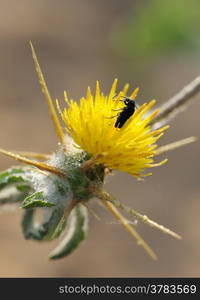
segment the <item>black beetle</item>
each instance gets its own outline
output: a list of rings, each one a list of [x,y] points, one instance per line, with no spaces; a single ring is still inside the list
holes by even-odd
[[[115,124],[115,128],[121,128],[125,123],[134,113],[136,108],[136,104],[135,101],[129,98],[125,97],[122,101],[123,101],[125,105],[126,106],[120,109],[122,111],[116,116],[118,116]]]

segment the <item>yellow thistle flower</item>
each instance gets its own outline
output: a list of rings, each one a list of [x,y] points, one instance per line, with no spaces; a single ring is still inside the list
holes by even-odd
[[[126,96],[129,85],[125,85],[124,89],[116,95],[117,79],[115,79],[108,97],[101,93],[99,82],[97,80],[95,97],[89,87],[85,98],[81,98],[79,106],[74,100],[69,101],[65,92],[65,99],[69,107],[62,112],[57,101],[58,108],[66,125],[66,129],[77,145],[91,155],[96,157],[96,163],[103,164],[111,169],[127,172],[136,177],[151,175],[151,173],[145,174],[141,174],[145,169],[161,165],[167,161],[166,159],[158,163],[154,163],[155,150],[157,146],[156,141],[163,135],[163,131],[167,129],[169,125],[152,132],[149,122],[158,114],[159,110],[156,110],[148,116],[145,115],[155,103],[155,99],[140,106],[121,128],[115,128],[116,117],[112,116],[118,111],[124,107],[124,103],[119,99]],[[137,87],[130,96],[130,99],[135,99],[139,89]]]
[[[59,140],[59,148],[54,154],[45,154],[30,152],[12,152],[0,149],[0,153],[6,155],[26,164],[26,167],[19,166],[11,168],[0,174],[0,190],[10,185],[15,185],[17,193],[0,201],[0,205],[5,202],[22,202],[22,207],[25,211],[22,222],[24,237],[44,241],[56,239],[62,232],[66,232],[65,237],[50,255],[51,260],[63,257],[75,250],[87,234],[87,211],[91,211],[88,201],[94,197],[98,198],[105,207],[118,220],[137,242],[154,260],[157,256],[151,248],[136,231],[126,218],[119,212],[118,208],[133,216],[139,220],[177,239],[181,239],[181,236],[125,205],[106,192],[103,188],[104,178],[107,173],[106,169],[114,169],[127,172],[139,179],[144,176],[150,175],[152,173],[143,173],[145,169],[161,165],[167,161],[166,159],[158,163],[154,163],[155,156],[195,141],[194,137],[189,138],[157,148],[157,141],[168,127],[167,126],[153,130],[153,121],[156,125],[156,116],[160,110],[149,111],[155,105],[155,100],[142,104],[126,121],[121,128],[116,128],[115,124],[118,117],[117,111],[123,111],[125,104],[121,100],[126,97],[129,86],[127,83],[122,91],[116,94],[117,80],[116,78],[107,97],[101,92],[99,83],[97,82],[95,95],[88,89],[86,97],[80,99],[79,105],[73,100],[69,101],[66,93],[64,93],[65,99],[68,104],[68,108],[62,111],[57,100],[57,107],[65,123],[67,132],[71,135],[74,142],[82,151],[71,151],[71,144],[65,135],[48,89],[34,49],[31,43],[33,58],[41,87],[47,101],[51,115]],[[39,226],[35,224],[33,216],[37,208],[44,208],[43,219]],[[130,95],[130,99],[135,99],[139,89],[135,89]],[[158,117],[163,114],[162,108]]]

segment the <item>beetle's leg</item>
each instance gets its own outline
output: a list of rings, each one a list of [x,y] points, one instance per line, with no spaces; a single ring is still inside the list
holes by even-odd
[[[125,108],[120,108],[118,109],[112,109],[112,111],[121,111]]]
[[[110,117],[106,117],[104,118],[110,119],[114,118],[120,115],[118,113],[117,115]]]

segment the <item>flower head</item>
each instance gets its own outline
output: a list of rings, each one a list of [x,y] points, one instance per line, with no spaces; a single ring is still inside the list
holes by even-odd
[[[88,87],[87,96],[80,99],[80,104],[72,100],[69,101],[65,93],[65,99],[68,104],[68,108],[61,112],[59,105],[58,106],[64,121],[66,125],[66,129],[78,146],[93,156],[97,157],[96,162],[104,165],[110,168],[130,173],[132,175],[138,177],[150,175],[151,173],[146,174],[142,173],[145,169],[160,165],[166,162],[165,160],[155,164],[154,159],[156,146],[156,141],[163,135],[163,131],[168,128],[168,126],[152,131],[149,125],[150,121],[156,116],[159,111],[157,109],[147,116],[146,114],[155,103],[155,100],[142,104],[125,123],[121,128],[116,128],[115,123],[117,118],[116,111],[123,110],[124,104],[121,99],[126,96],[129,85],[125,85],[124,89],[116,95],[117,78],[115,79],[108,97],[101,92],[99,82],[97,82],[95,96]],[[138,88],[130,95],[130,99],[134,100],[138,92]]]
[[[149,112],[156,100],[145,103],[136,109],[134,100],[139,89],[135,89],[127,100],[128,84],[120,93],[116,93],[117,80],[115,80],[108,96],[101,93],[98,81],[94,97],[88,87],[87,97],[81,98],[79,106],[75,101],[69,101],[65,92],[65,99],[69,107],[62,112],[57,100],[57,106],[66,125],[66,129],[73,139],[76,146],[85,151],[76,151],[64,133],[41,69],[34,49],[31,43],[33,58],[41,87],[49,108],[54,126],[59,139],[59,148],[54,154],[45,154],[30,152],[21,152],[15,153],[0,149],[0,153],[6,155],[26,164],[26,166],[17,166],[0,173],[0,193],[4,189],[3,199],[0,194],[0,205],[6,203],[21,203],[21,207],[25,210],[21,225],[25,238],[43,241],[50,241],[58,237],[65,231],[65,237],[50,255],[51,259],[61,258],[69,254],[78,247],[80,243],[87,236],[88,211],[92,212],[88,206],[88,201],[94,197],[98,198],[101,202],[124,227],[152,258],[156,260],[156,255],[151,248],[135,230],[128,220],[119,212],[118,208],[130,214],[139,220],[157,229],[178,239],[182,238],[178,234],[152,220],[133,209],[128,207],[107,193],[103,188],[106,167],[127,172],[138,178],[150,174],[144,174],[145,169],[163,164],[166,160],[154,164],[154,157],[168,151],[195,141],[196,139],[192,137],[158,148],[156,142],[162,135],[167,126],[161,128],[162,124],[166,124],[170,113],[169,106],[161,111],[157,117],[158,111]],[[38,207],[43,209],[43,217],[39,224],[35,223],[34,215]],[[10,184],[14,190],[10,195]],[[190,88],[185,90],[189,95]],[[131,112],[129,109],[127,105],[131,105]],[[200,84],[197,79],[196,87]],[[185,94],[182,98],[185,103]],[[174,98],[172,102],[174,106]]]

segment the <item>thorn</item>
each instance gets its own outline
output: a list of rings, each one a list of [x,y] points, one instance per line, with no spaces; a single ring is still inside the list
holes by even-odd
[[[121,209],[127,213],[133,216],[144,223],[145,223],[151,227],[159,230],[164,233],[169,235],[177,239],[182,239],[182,237],[178,234],[167,228],[162,225],[161,225],[150,219],[145,215],[140,214],[140,213],[133,209],[126,206],[119,201],[115,199],[110,196],[109,197],[107,196],[107,201],[110,201],[115,206]],[[106,196],[107,194],[107,193],[105,194]]]
[[[50,112],[58,137],[63,144],[64,144],[64,133],[58,117],[56,111],[50,94],[45,80],[39,63],[37,56],[31,41],[30,42],[31,49],[32,51],[32,55],[34,62],[36,71],[38,76],[39,82],[41,86],[42,91],[45,97],[49,107]]]
[[[72,199],[72,200],[67,207],[64,212],[63,216],[62,216],[60,221],[57,226],[52,237],[52,239],[56,237],[54,236],[59,228],[61,228],[64,223],[70,215],[72,211],[75,207],[77,204],[78,203],[76,199]]]
[[[115,205],[111,202],[112,197],[105,191],[99,189],[94,186],[95,187],[91,187],[91,192],[93,192],[93,195],[100,199],[102,204],[105,206],[124,227],[136,240],[138,245],[142,247],[148,254],[152,259],[157,260],[157,257],[153,250],[151,248],[135,230],[129,223],[127,219],[123,216],[121,214],[117,209]]]
[[[164,153],[175,149],[191,143],[197,141],[197,138],[192,136],[193,137],[190,137],[174,142],[163,146],[158,148],[156,151],[155,155],[159,155]]]
[[[96,155],[95,155],[88,160],[82,163],[83,164],[79,167],[84,171],[86,171],[90,168],[96,164],[97,160],[98,160],[104,156],[106,154],[101,153]]]
[[[50,158],[50,154],[44,154],[40,153],[32,152],[18,151],[14,150],[12,151],[8,151],[10,152],[18,154],[22,156],[35,158],[38,159],[44,159],[46,160]]]
[[[136,240],[138,245],[142,247],[144,247],[143,248],[153,260],[157,260],[157,257],[155,253],[151,248],[143,239],[128,222],[128,220],[122,216],[114,205],[108,201],[101,199],[101,200],[106,207],[124,227]]]
[[[101,219],[89,205],[82,201],[83,202],[79,202],[84,206],[85,206],[92,215],[99,221],[101,221]]]
[[[0,148],[0,153],[1,153],[7,156],[15,159],[23,163],[34,166],[42,170],[48,171],[57,175],[64,177],[66,177],[66,175],[61,172],[57,169],[52,166],[46,164],[42,162],[34,161],[27,158],[11,152],[1,149]]]

